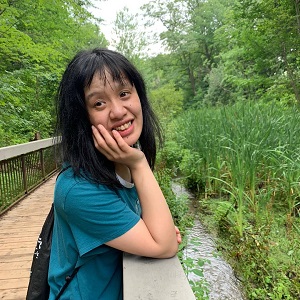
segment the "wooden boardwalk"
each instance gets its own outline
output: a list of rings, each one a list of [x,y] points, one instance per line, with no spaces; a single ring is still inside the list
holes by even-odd
[[[50,209],[53,198],[53,192],[56,175],[53,176],[4,215],[0,217],[0,299],[11,300],[25,300],[27,289],[32,258],[35,245],[43,223]]]

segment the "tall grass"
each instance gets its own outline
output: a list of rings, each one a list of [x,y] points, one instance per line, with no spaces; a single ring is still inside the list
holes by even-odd
[[[169,132],[169,147],[174,149],[170,151],[178,154],[178,167],[185,178],[187,186],[197,191],[208,205],[213,203],[215,212],[220,222],[232,235],[236,235],[236,241],[241,244],[240,249],[252,240],[254,247],[259,248],[262,254],[270,245],[265,235],[276,236],[271,231],[275,221],[280,223],[285,235],[299,235],[300,193],[300,113],[297,107],[290,108],[281,106],[277,104],[253,103],[241,103],[232,106],[205,108],[194,111],[187,111],[174,121]],[[298,283],[296,289],[300,298],[300,288]],[[265,299],[278,299],[274,296]],[[296,275],[299,281],[300,274]],[[265,259],[262,265],[266,263]]]
[[[191,168],[196,165],[204,193],[211,194],[215,193],[220,194],[229,193],[233,198],[237,207],[244,206],[244,200],[256,215],[259,211],[262,194],[269,196],[269,191],[272,190],[274,203],[286,209],[288,214],[293,214],[295,206],[299,199],[300,157],[300,112],[293,108],[283,110],[281,106],[260,104],[241,103],[234,106],[228,107],[204,109],[196,111],[189,111],[176,120],[176,131],[172,130],[172,139],[176,140],[178,145],[184,150],[182,156],[187,155],[187,148],[189,157],[183,157],[182,161],[187,165],[181,165],[181,171],[189,177]]]

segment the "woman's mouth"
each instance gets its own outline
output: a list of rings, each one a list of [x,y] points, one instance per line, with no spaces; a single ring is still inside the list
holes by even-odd
[[[132,122],[130,120],[129,122],[122,125],[118,127],[114,128],[114,130],[121,131],[123,131],[127,129],[131,126]]]

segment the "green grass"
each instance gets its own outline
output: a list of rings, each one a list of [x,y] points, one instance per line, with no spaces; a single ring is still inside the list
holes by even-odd
[[[300,113],[297,107],[283,107],[277,104],[239,103],[233,106],[205,108],[195,111],[187,111],[171,124],[168,134],[168,142],[162,154],[165,160],[165,164],[170,166],[184,177],[186,186],[198,194],[204,212],[209,213],[209,217],[203,218],[216,229],[222,242],[225,254],[242,277],[249,299],[300,299],[300,268],[296,262],[300,260],[300,251],[298,243],[300,232],[299,216],[300,200]]]

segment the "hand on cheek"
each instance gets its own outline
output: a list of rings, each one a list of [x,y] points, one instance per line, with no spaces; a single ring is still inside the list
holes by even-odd
[[[100,131],[104,129],[103,125],[98,125],[96,128],[93,124],[92,126],[92,132],[94,144],[97,150],[103,154],[103,155],[107,156],[107,145],[104,137]],[[102,129],[101,128],[101,126],[103,127],[103,129]]]
[[[113,130],[110,136],[109,132],[101,125],[96,125],[98,127],[92,126],[93,137],[95,146],[97,150],[103,154],[108,159],[114,162],[119,163],[126,165],[130,168],[140,161],[145,157],[143,152],[138,149],[129,146],[121,136],[117,130]]]

